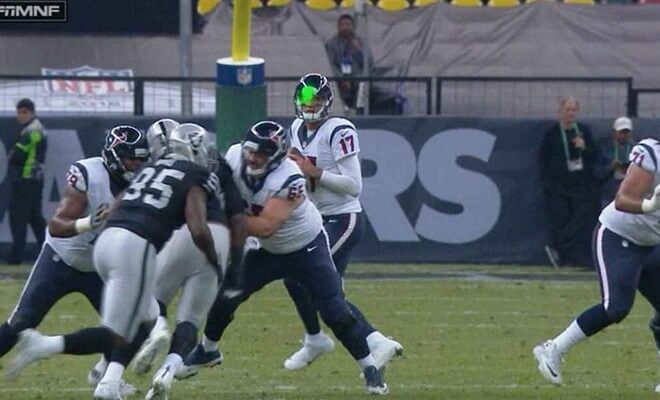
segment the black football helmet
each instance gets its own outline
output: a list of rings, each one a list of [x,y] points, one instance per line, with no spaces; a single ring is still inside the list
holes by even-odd
[[[333,101],[333,94],[327,78],[321,74],[317,73],[310,73],[302,77],[296,87],[293,98],[296,116],[306,121],[312,122],[324,119],[328,114]],[[315,100],[320,100],[320,105],[312,112],[303,111],[303,106],[311,104]]]
[[[127,169],[123,162],[122,158],[137,158],[147,161],[149,157],[149,146],[145,135],[133,126],[121,125],[113,128],[106,134],[104,146],[102,152],[102,157],[107,168],[114,175],[128,182],[134,178],[135,172]]]
[[[287,133],[281,125],[272,121],[260,121],[252,126],[249,130],[242,144],[243,154],[247,151],[259,152],[268,154],[268,159],[264,166],[258,169],[254,169],[249,166],[246,167],[247,174],[253,176],[261,176],[271,171],[279,165],[286,155],[289,148],[289,138]]]

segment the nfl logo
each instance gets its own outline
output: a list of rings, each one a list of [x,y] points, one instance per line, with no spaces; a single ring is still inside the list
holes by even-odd
[[[239,84],[244,86],[249,85],[252,81],[252,72],[251,68],[247,67],[242,67],[237,69],[237,80]]]

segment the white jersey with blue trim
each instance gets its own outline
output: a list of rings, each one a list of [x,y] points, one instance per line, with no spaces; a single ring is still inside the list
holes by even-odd
[[[335,174],[341,174],[337,162],[349,156],[358,157],[360,149],[356,129],[353,123],[346,119],[338,117],[329,117],[314,131],[309,133],[303,120],[297,117],[293,122],[290,131],[292,147],[296,148],[314,164],[325,171]],[[312,178],[308,178],[308,191],[311,199],[322,215],[331,215],[360,212],[362,208],[358,197],[354,197],[348,194],[339,194],[321,185]]]
[[[616,209],[613,201],[603,209],[600,215],[599,220],[603,226],[638,245],[645,246],[654,246],[660,244],[660,210],[651,213],[643,214],[636,214],[620,211]],[[653,193],[654,188],[660,183],[660,169],[658,164],[660,160],[660,141],[650,138],[641,141],[633,147],[629,156],[630,162],[647,171],[654,175],[654,182],[649,192],[645,194],[645,198],[650,198]]]
[[[242,197],[248,204],[248,215],[258,216],[269,199],[275,197],[289,199],[304,197],[303,201],[295,208],[290,216],[274,234],[267,238],[259,238],[259,243],[264,250],[276,254],[288,254],[299,250],[316,238],[323,228],[321,215],[308,198],[305,186],[305,179],[297,165],[290,159],[286,158],[274,169],[259,179],[254,180],[245,174],[245,169],[243,165],[240,145],[235,145],[229,148],[225,157],[233,172],[233,176]]]
[[[114,198],[111,188],[110,176],[101,157],[93,157],[80,160],[71,165],[67,174],[67,184],[78,191],[87,195],[87,206],[83,215],[88,215],[104,203],[109,205],[113,202]],[[101,232],[102,228],[97,229],[66,238],[51,236],[47,229],[45,240],[66,264],[82,272],[91,272],[95,270],[92,258],[94,242]]]

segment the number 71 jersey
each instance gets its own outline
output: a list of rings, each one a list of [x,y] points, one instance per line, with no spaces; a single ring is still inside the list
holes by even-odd
[[[599,219],[603,226],[638,245],[647,246],[655,246],[660,244],[660,210],[646,214],[635,214],[617,210],[613,200],[609,205],[604,208],[601,213]],[[650,198],[655,187],[660,184],[660,143],[657,139],[648,138],[641,141],[634,146],[629,156],[630,163],[634,164],[638,167],[647,171],[653,175],[654,181],[645,197]]]
[[[106,225],[125,228],[148,240],[159,252],[172,233],[185,223],[185,208],[187,194],[192,187],[198,186],[206,190],[209,196],[214,196],[218,184],[217,177],[196,164],[187,160],[181,159],[171,156],[166,156],[153,163],[145,166],[131,183],[125,193],[117,210],[112,213]]]
[[[334,117],[329,117],[313,132],[308,132],[304,121],[298,118],[293,121],[290,131],[292,147],[296,148],[315,165],[333,174],[342,174],[337,163],[344,158],[352,156],[357,157],[360,150],[357,132],[354,124],[344,118]],[[308,178],[307,187],[311,199],[322,215],[333,215],[358,212],[362,211],[361,205],[358,198],[345,194],[339,194],[322,186],[312,178]]]

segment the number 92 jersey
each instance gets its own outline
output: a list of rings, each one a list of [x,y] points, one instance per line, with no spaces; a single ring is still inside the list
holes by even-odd
[[[660,210],[652,213],[644,214],[636,214],[620,211],[615,208],[614,201],[603,209],[600,215],[599,220],[603,226],[638,245],[647,246],[654,246],[660,244]],[[660,141],[650,138],[641,141],[633,147],[629,156],[630,163],[636,165],[654,175],[654,181],[649,192],[644,195],[649,199],[655,187],[660,184],[660,145]]]
[[[216,192],[218,183],[218,178],[193,162],[172,156],[166,156],[151,164],[147,164],[134,179],[122,198],[120,205],[111,215],[106,225],[124,228],[133,232],[146,239],[160,251],[173,232],[185,223],[185,206],[187,193],[194,186],[199,186],[205,189],[209,196],[214,196]]]
[[[321,215],[308,198],[305,188],[305,179],[297,165],[291,160],[285,157],[276,168],[257,180],[253,180],[246,175],[245,168],[242,162],[241,149],[240,145],[234,145],[227,150],[226,159],[233,172],[234,179],[243,199],[248,204],[248,215],[258,216],[270,198],[274,197],[292,200],[301,197],[305,199],[292,212],[289,217],[272,236],[265,238],[259,238],[259,243],[264,250],[274,254],[285,254],[294,252],[299,250],[314,240],[323,227]]]

